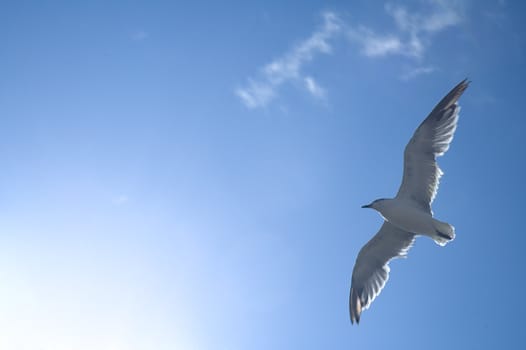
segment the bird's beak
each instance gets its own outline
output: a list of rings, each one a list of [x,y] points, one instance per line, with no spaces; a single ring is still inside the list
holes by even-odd
[[[371,208],[371,205],[369,204],[368,205],[364,205],[360,207],[362,208]]]

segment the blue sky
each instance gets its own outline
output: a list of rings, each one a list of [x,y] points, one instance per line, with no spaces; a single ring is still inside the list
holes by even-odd
[[[524,343],[523,316],[526,311],[523,252],[526,241],[521,220],[526,176],[523,112],[526,46],[523,1],[434,0],[373,2],[353,1],[170,2],[166,1],[3,2],[0,13],[0,158],[3,165],[0,182],[0,348],[53,350],[240,349],[276,349],[365,348],[370,349],[517,348]],[[434,208],[437,218],[454,224],[458,236],[443,249],[424,237],[419,239],[406,260],[392,262],[391,279],[357,326],[350,326],[347,303],[353,264],[360,247],[381,227],[379,215],[359,208],[373,199],[395,195],[401,180],[403,149],[416,127],[446,92],[466,76],[474,81],[461,99],[461,118],[451,149],[439,162],[445,173]]]

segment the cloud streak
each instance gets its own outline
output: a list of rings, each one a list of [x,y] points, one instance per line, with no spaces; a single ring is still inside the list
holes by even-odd
[[[351,44],[357,45],[360,53],[364,56],[370,58],[377,58],[391,56],[402,56],[413,62],[413,67],[408,67],[399,79],[408,80],[427,74],[433,73],[437,69],[432,65],[424,64],[426,51],[431,45],[433,36],[449,28],[459,25],[463,19],[461,4],[458,0],[422,0],[418,10],[389,2],[384,5],[385,12],[393,21],[393,28],[389,31],[380,32],[366,25],[344,23],[337,14],[330,12],[323,13],[323,24],[312,35],[289,50],[279,57],[259,69],[255,77],[249,77],[244,85],[234,90],[235,94],[248,109],[263,108],[279,95],[279,89],[286,83],[294,82],[296,86],[302,87],[313,97],[319,99],[326,99],[327,91],[317,82],[313,76],[304,72],[305,65],[314,60],[317,55],[332,53],[332,44],[338,35],[343,33]]]
[[[437,70],[435,67],[431,66],[419,66],[407,70],[404,74],[402,74],[400,78],[403,80],[409,80],[421,75],[431,74]]]
[[[347,33],[351,41],[358,42],[361,46],[360,50],[363,55],[370,57],[384,56],[391,54],[399,54],[403,49],[404,44],[402,42],[397,36],[391,34],[383,35],[377,34],[370,29],[364,26],[359,26],[357,29],[349,28]]]
[[[304,78],[304,83],[306,88],[311,94],[312,95],[319,98],[324,98],[326,94],[325,89],[319,86],[313,78],[309,76],[308,76]]]
[[[351,27],[348,31],[348,36],[351,41],[359,45],[361,53],[368,57],[377,57],[391,55],[401,55],[420,60],[424,57],[425,51],[430,45],[432,35],[448,28],[459,24],[462,20],[461,12],[456,4],[451,1],[443,0],[429,0],[425,2],[430,6],[426,12],[411,12],[406,7],[389,3],[385,4],[385,10],[389,16],[391,16],[396,25],[396,30],[387,34],[379,34],[370,28],[365,26],[360,26],[356,28]]]
[[[342,31],[343,26],[338,16],[332,12],[328,12],[323,15],[324,22],[320,29],[316,31],[307,39],[303,41],[282,56],[264,66],[260,71],[258,79],[249,78],[246,86],[235,89],[235,94],[239,97],[245,106],[251,109],[266,106],[271,100],[277,96],[277,91],[282,84],[292,81],[300,81],[302,84],[311,95],[318,98],[323,98],[326,94],[325,90],[316,82],[314,78],[303,74],[302,69],[305,64],[313,60],[316,55],[321,54],[330,54],[332,49],[329,42],[336,35]]]

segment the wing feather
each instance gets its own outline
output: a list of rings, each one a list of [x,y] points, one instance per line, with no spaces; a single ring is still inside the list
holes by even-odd
[[[440,178],[443,174],[436,161],[436,157],[443,155],[448,149],[453,138],[457,125],[460,108],[457,101],[469,85],[468,81],[464,80],[455,87],[439,102],[428,116],[420,125],[405,148],[404,155],[404,171],[402,183],[396,198],[408,198],[414,200],[424,209],[431,212],[431,205],[437,193]]]
[[[377,234],[366,244],[362,248],[359,253],[353,270],[349,302],[350,315],[352,323],[359,322],[362,311],[368,308],[373,301],[379,294],[385,285],[388,279],[390,270],[388,264],[391,259],[405,256],[415,240],[415,235],[398,228],[386,221],[385,221]]]

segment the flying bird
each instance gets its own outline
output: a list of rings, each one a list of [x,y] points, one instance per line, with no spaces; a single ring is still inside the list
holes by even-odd
[[[404,153],[404,168],[402,182],[396,197],[389,199],[378,199],[361,208],[371,208],[379,212],[385,221],[376,235],[362,247],[356,260],[352,275],[349,303],[351,323],[359,323],[362,311],[368,308],[384,287],[389,277],[389,262],[394,258],[404,257],[412,246],[417,235],[430,236],[438,245],[443,246],[455,238],[455,230],[453,226],[434,218],[431,205],[437,193],[440,178],[443,174],[436,161],[436,157],[441,156],[448,150],[456,129],[460,108],[457,101],[469,85],[468,80],[463,80],[448,93],[436,106],[416,130],[406,147]]]

